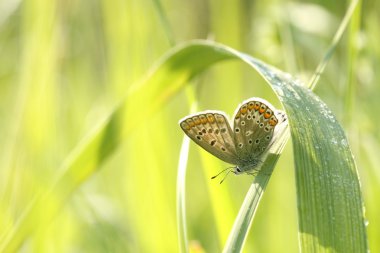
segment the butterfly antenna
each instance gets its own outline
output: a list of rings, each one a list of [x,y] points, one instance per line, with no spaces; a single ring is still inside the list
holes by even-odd
[[[220,182],[221,185],[223,182],[231,171],[232,171],[234,170],[229,170],[224,177]]]
[[[213,179],[217,177],[221,174],[227,170],[232,169],[230,168],[235,168],[233,167],[229,167],[225,169],[224,169],[221,171],[216,175],[210,178]]]

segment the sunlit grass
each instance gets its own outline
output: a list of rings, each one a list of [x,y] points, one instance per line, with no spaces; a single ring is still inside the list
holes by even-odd
[[[176,62],[164,69],[144,89],[133,91],[131,87],[139,87],[150,77],[144,73],[157,69],[157,61],[174,43],[196,38],[213,39],[261,59],[307,81],[326,50],[343,15],[342,3],[314,1],[307,20],[297,27],[297,15],[289,15],[286,2],[258,2],[254,4],[226,1],[53,1],[32,0],[26,2],[4,1],[0,5],[3,15],[0,21],[0,141],[0,246],[8,245],[9,252],[19,249],[24,252],[176,252],[179,248],[176,213],[176,184],[178,160],[183,134],[176,123],[191,111],[182,85],[192,73],[181,73],[185,62]],[[326,102],[346,130],[358,166],[366,209],[369,245],[372,252],[380,252],[379,233],[379,202],[376,198],[379,186],[376,152],[380,150],[378,126],[380,119],[377,115],[379,86],[378,60],[380,56],[378,21],[380,7],[377,1],[363,2],[352,20],[350,33],[343,38],[320,80],[315,92]],[[186,206],[187,236],[191,250],[222,251],[252,178],[243,176],[231,177],[222,185],[208,179],[226,166],[204,152],[199,156],[198,148],[191,144],[186,175]],[[287,145],[263,197],[245,245],[246,252],[294,252],[298,250],[294,176],[290,145]],[[223,63],[200,75],[192,83],[199,110],[216,109],[232,113],[238,103],[251,96],[263,96],[278,107],[279,103],[261,78],[241,63]],[[209,55],[190,55],[183,58],[198,64],[198,71],[210,59]],[[326,13],[331,17],[326,30],[306,29],[319,26],[319,13]],[[127,95],[126,107],[110,121],[106,119]],[[307,7],[297,2],[291,2],[292,10]],[[34,200],[36,208],[27,213]],[[10,237],[14,243],[6,244]],[[104,123],[109,127],[99,128]]]

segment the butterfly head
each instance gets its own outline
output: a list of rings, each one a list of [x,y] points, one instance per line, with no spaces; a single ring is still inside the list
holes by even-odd
[[[238,166],[232,168],[232,172],[236,175],[237,175],[241,174],[245,172],[246,171],[242,170],[244,169]]]
[[[252,159],[250,159],[244,164],[233,167],[233,171],[232,172],[237,175],[244,174],[242,173],[250,174],[254,174],[251,172],[257,171],[258,169],[259,164],[263,163],[262,162],[260,159],[254,158]]]
[[[243,174],[243,173],[247,173],[249,167],[245,168],[247,166],[235,166],[233,167],[229,167],[223,170],[216,175],[211,178],[212,179],[216,178],[217,177],[221,174],[225,172],[226,172],[225,176],[223,178],[220,182],[220,184],[227,178],[228,174],[232,172],[233,173],[236,175]]]

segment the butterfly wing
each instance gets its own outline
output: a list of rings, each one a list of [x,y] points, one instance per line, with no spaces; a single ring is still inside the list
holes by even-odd
[[[261,156],[267,149],[269,147],[273,137],[274,130],[278,122],[274,107],[268,101],[258,98],[251,98],[240,105],[234,115],[234,141],[236,144],[236,150],[239,157],[243,160],[252,160]]]
[[[285,130],[288,124],[287,117],[285,112],[280,110],[276,110],[275,114],[277,119],[278,119],[278,123],[275,127],[273,135],[273,137],[270,144],[269,145],[270,148],[274,142],[275,143],[277,141],[278,137],[280,137],[282,132]]]
[[[182,119],[179,123],[183,131],[196,143],[207,151],[225,162],[233,164],[238,164],[238,159],[235,146],[233,140],[233,133],[226,117],[222,112],[212,111],[208,111],[195,114]]]

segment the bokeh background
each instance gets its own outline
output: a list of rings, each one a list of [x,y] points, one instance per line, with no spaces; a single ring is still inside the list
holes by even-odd
[[[36,196],[49,190],[71,152],[112,110],[121,100],[132,85],[146,78],[146,74],[169,49],[191,39],[204,39],[213,40],[250,54],[307,82],[326,52],[350,2],[346,1],[297,1],[275,0],[263,1],[195,0],[191,1],[157,0],[2,0],[0,7],[0,245]],[[35,213],[32,234],[22,244],[19,252],[178,252],[176,209],[176,183],[179,154],[184,135],[178,125],[178,120],[190,113],[189,97],[196,97],[198,110],[212,109],[222,110],[231,115],[240,102],[252,96],[263,97],[278,107],[282,107],[270,89],[256,73],[242,63],[228,62],[214,67],[194,80],[148,118],[124,140],[102,166],[74,190],[50,223],[43,219],[50,212],[48,203],[43,211]],[[358,7],[344,36],[331,59],[315,91],[330,107],[339,119],[349,138],[361,181],[367,220],[369,245],[372,252],[380,252],[380,155],[379,107],[380,82],[380,2],[375,0],[359,1]],[[192,252],[221,252],[236,215],[252,180],[249,176],[230,177],[221,185],[208,178],[228,166],[202,151],[191,143],[186,183],[186,205],[188,236]],[[289,141],[271,179],[258,210],[246,246],[246,252],[298,252],[297,208],[291,145]],[[144,106],[153,106],[149,100]]]

